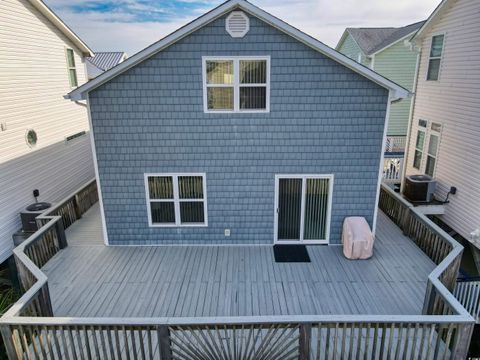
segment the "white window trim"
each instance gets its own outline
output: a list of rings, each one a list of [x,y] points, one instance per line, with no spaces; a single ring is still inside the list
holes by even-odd
[[[78,88],[79,84],[79,81],[77,69],[77,63],[75,60],[75,52],[73,48],[69,47],[65,47],[65,55],[67,71],[69,86],[71,89],[75,89]],[[71,50],[73,54],[73,58],[74,60],[75,66],[71,67],[69,66],[68,57],[68,50]],[[77,85],[72,85],[71,82],[70,74],[70,70],[75,70],[76,78]]]
[[[144,176],[145,192],[149,226],[150,227],[208,227],[207,195],[206,188],[206,173],[145,173]],[[203,194],[203,199],[179,199],[178,182],[178,177],[182,176],[202,176]],[[173,183],[173,189],[174,195],[173,199],[166,199],[162,200],[158,199],[150,199],[148,183],[148,178],[153,176],[166,177],[172,177]],[[150,204],[152,202],[174,202],[175,218],[175,223],[167,224],[152,223],[151,209]],[[203,202],[204,216],[204,223],[181,223],[180,210],[180,202]]]
[[[426,172],[428,158],[429,156],[435,159],[434,171],[433,172],[432,177],[435,177],[436,172],[438,163],[438,156],[440,148],[441,142],[441,134],[443,130],[444,124],[443,124],[439,122],[431,121],[433,122],[429,122],[428,131],[426,134],[428,137],[425,142],[426,147],[425,148],[425,163],[423,169],[423,173],[427,175]],[[433,155],[429,154],[429,147],[432,134],[433,135],[438,137],[437,149],[435,155]],[[440,124],[441,128],[440,131],[438,131],[431,129],[431,127],[433,123],[435,123]]]
[[[417,124],[417,130],[414,145],[414,150],[412,166],[415,169],[421,171],[424,160],[425,149],[425,145],[428,139],[427,138],[427,129],[429,125],[429,123],[427,120],[427,128],[424,128],[418,125],[418,121]],[[417,149],[416,145],[418,138],[418,131],[422,131],[424,135],[424,139],[422,149]],[[421,151],[421,155],[419,167],[415,167],[415,155],[416,151]]]
[[[438,81],[440,80],[444,54],[446,38],[446,32],[440,32],[438,33],[433,33],[430,38],[430,46],[428,49],[427,70],[425,76],[425,81]],[[442,35],[443,35],[442,51],[440,56],[438,57],[432,57],[430,56],[431,50],[433,43],[433,38]],[[430,66],[430,60],[432,60],[433,59],[439,59],[440,61],[437,79],[428,79],[429,70]]]
[[[275,190],[274,213],[274,244],[329,244],[333,196],[334,174],[275,174]],[[302,196],[301,211],[300,240],[278,240],[278,212],[277,210],[279,205],[278,201],[279,180],[283,178],[292,179],[302,179]],[[305,203],[306,179],[329,179],[329,196],[327,208],[327,218],[325,239],[319,240],[304,240]]]
[[[204,113],[270,113],[270,56],[202,56],[202,70],[203,92]],[[239,60],[266,60],[266,84],[240,84],[239,73]],[[216,61],[214,60],[223,61],[233,61],[234,80],[233,84],[207,84],[206,65],[206,61]],[[234,91],[234,110],[218,110],[208,109],[207,87],[233,87]],[[266,109],[258,109],[254,110],[248,109],[240,109],[240,96],[239,87],[245,87],[266,86]]]

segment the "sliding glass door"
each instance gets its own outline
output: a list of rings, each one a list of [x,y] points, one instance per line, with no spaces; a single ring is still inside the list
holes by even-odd
[[[331,200],[333,181],[333,175],[278,175],[276,178],[276,190],[275,239],[277,243],[328,243],[329,231]]]

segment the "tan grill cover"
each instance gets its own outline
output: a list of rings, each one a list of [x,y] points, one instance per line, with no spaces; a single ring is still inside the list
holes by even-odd
[[[374,241],[372,233],[366,219],[362,217],[346,217],[343,224],[342,240],[344,256],[349,259],[369,259],[373,254],[373,245]]]

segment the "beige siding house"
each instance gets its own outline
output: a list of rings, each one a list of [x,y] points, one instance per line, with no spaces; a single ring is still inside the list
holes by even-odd
[[[480,227],[480,40],[480,0],[444,0],[413,39],[421,51],[411,129],[408,149],[406,174],[428,174],[439,180],[435,195],[437,199],[444,200],[451,186],[457,187],[457,193],[449,197],[450,202],[445,205],[445,214],[440,218],[465,238],[480,247],[480,239],[478,235]]]
[[[0,99],[0,216],[0,263],[12,253],[12,234],[20,228],[19,212],[34,201],[32,191],[37,188],[40,192],[39,201],[54,202],[60,200],[89,179],[94,177],[86,104],[66,101],[63,96],[86,81],[84,58],[93,54],[90,50],[66,25],[39,0],[1,0],[0,5]]]

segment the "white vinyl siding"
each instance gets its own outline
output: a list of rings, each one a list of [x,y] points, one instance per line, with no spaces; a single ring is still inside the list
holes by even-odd
[[[147,203],[147,211],[149,224],[151,227],[192,226],[208,226],[206,190],[206,179],[205,174],[188,173],[182,174],[163,174],[145,174],[145,187]]]
[[[26,0],[2,0],[0,4],[0,90],[0,122],[6,125],[6,130],[0,132],[0,262],[10,255],[13,246],[12,234],[20,228],[19,212],[35,200],[32,195],[33,189],[40,189],[40,201],[55,202],[68,195],[80,186],[94,177],[94,172],[89,135],[84,137],[67,146],[64,137],[83,131],[89,132],[87,111],[86,106],[65,100],[63,96],[71,91],[68,73],[65,48],[73,49],[77,75],[79,85],[83,84],[86,79],[81,53],[67,38]],[[35,147],[29,147],[25,139],[26,129],[34,129],[38,138]]]
[[[442,132],[435,167],[435,177],[438,182],[435,197],[444,200],[451,186],[457,187],[457,193],[449,197],[450,202],[445,207],[445,213],[441,218],[463,236],[470,240],[470,232],[480,227],[480,192],[479,188],[480,170],[480,124],[479,120],[480,108],[480,27],[478,16],[480,9],[480,2],[476,0],[458,0],[446,8],[443,14],[433,21],[431,27],[419,41],[421,51],[413,119],[425,119],[442,124]],[[432,35],[445,33],[445,44],[442,55],[440,76],[438,81],[427,81],[426,77],[429,60]],[[407,174],[422,173],[412,167],[417,124],[412,127],[408,158]]]
[[[213,113],[238,112],[269,112],[270,94],[270,58],[263,56],[248,56],[244,57],[203,57],[202,65],[203,77],[204,105],[204,111]]]

